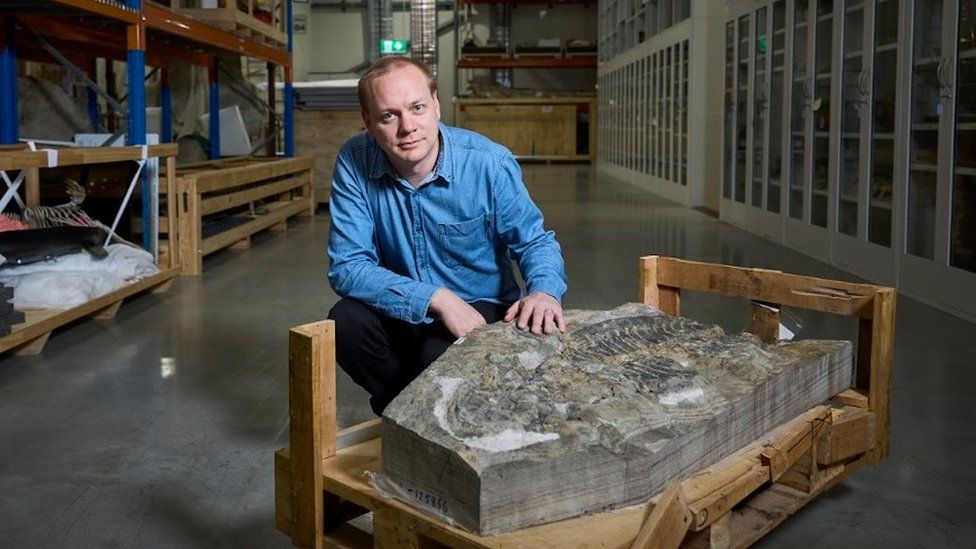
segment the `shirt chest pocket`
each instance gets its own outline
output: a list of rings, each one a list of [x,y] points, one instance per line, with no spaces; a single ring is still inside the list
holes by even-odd
[[[445,264],[450,267],[456,267],[460,265],[471,266],[478,261],[483,259],[490,246],[490,222],[486,213],[472,219],[456,223],[438,223],[438,231]]]

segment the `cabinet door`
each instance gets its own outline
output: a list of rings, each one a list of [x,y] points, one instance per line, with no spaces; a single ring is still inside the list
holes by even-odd
[[[906,253],[928,259],[935,259],[936,212],[938,189],[938,167],[940,158],[939,139],[940,121],[945,108],[942,95],[945,62],[943,41],[944,11],[943,0],[914,0],[911,101],[911,117],[909,155],[910,166],[907,190],[906,231]]]
[[[806,165],[808,107],[812,96],[812,90],[809,81],[809,50],[808,46],[810,6],[809,0],[795,0],[793,16],[792,63],[791,123],[790,128],[791,143],[790,150],[790,181],[788,199],[788,213],[791,218],[802,220],[804,216],[806,187],[808,180]]]
[[[841,140],[839,162],[839,191],[837,225],[836,229],[839,233],[858,238],[859,219],[862,201],[860,191],[863,187],[863,171],[862,160],[864,156],[863,137],[865,124],[869,116],[866,78],[868,61],[865,57],[865,39],[867,16],[866,2],[862,0],[847,0],[843,18],[843,51],[841,73],[841,112],[840,123]]]
[[[893,211],[895,148],[895,121],[897,81],[893,76],[897,74],[899,3],[891,0],[881,0],[876,3],[873,14],[872,39],[873,59],[871,65],[871,138],[868,207],[866,211],[867,240],[878,245],[891,248],[893,234],[892,215]]]
[[[723,168],[723,198],[731,199],[734,180],[733,172],[735,144],[733,139],[735,118],[735,49],[736,45],[735,32],[735,21],[726,22],[725,41],[725,91],[723,100],[724,106],[724,140],[723,151],[724,155]]]
[[[750,205],[761,209],[763,205],[763,190],[765,186],[766,166],[765,161],[768,100],[769,92],[767,85],[767,52],[768,32],[767,7],[760,7],[754,13],[753,68],[753,101],[751,150],[752,154],[751,186],[750,191]]]
[[[736,80],[737,91],[736,96],[736,121],[735,138],[736,148],[735,152],[734,197],[735,202],[746,202],[746,176],[748,141],[748,121],[749,111],[748,95],[750,82],[749,78],[750,38],[750,15],[744,15],[738,19],[738,42]]]
[[[816,27],[814,43],[815,50],[814,69],[814,94],[811,107],[814,122],[812,168],[810,224],[826,229],[828,217],[828,191],[830,179],[829,158],[830,152],[831,112],[830,104],[833,63],[833,28],[835,17],[833,0],[818,0],[816,4]]]
[[[771,72],[770,79],[769,110],[769,136],[766,202],[765,208],[771,213],[780,213],[780,207],[783,166],[783,132],[785,83],[786,35],[786,8],[784,0],[778,0],[772,4]]]
[[[955,56],[948,61],[954,65],[954,128],[952,133],[955,137],[950,218],[949,265],[967,271],[976,273],[976,0],[960,0],[957,15],[957,40]]]

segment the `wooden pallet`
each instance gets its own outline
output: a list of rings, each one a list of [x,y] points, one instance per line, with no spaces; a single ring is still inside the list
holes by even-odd
[[[666,488],[645,507],[585,516],[485,538],[460,530],[373,489],[365,473],[381,471],[379,419],[336,432],[335,333],[331,320],[293,328],[289,335],[289,388],[290,444],[275,454],[276,527],[300,547],[461,547],[465,548],[542,547],[747,547],[861,466],[886,458],[889,442],[889,402],[894,340],[895,291],[890,288],[807,277],[760,269],[750,269],[652,256],[640,260],[640,300],[670,314],[679,314],[681,290],[705,291],[750,300],[750,331],[768,342],[776,339],[780,305],[858,317],[857,372],[855,386],[773,430],[730,457]],[[373,536],[346,524],[348,519],[373,512]]]
[[[303,214],[314,215],[315,205],[311,172],[313,163],[311,157],[279,158],[249,158],[228,159],[176,167],[177,224],[176,239],[178,248],[177,257],[185,275],[196,276],[201,275],[203,257],[226,247],[249,248],[251,235],[267,229],[284,230],[290,217]],[[255,203],[265,212],[234,228],[205,238],[202,229],[204,216],[236,209]],[[168,239],[173,242],[174,236],[171,232]]]
[[[255,1],[249,0],[245,4],[240,4],[235,0],[220,0],[215,8],[199,8],[199,0],[169,0],[170,7],[194,18],[199,19],[221,29],[233,32],[242,36],[276,48],[284,48],[287,44],[285,1],[274,1],[275,6],[271,12],[271,24],[255,17]]]
[[[113,319],[125,299],[145,291],[164,292],[168,290],[174,277],[179,274],[179,268],[162,268],[161,272],[70,309],[55,310],[25,309],[26,322],[13,326],[10,334],[0,338],[0,352],[12,351],[14,355],[36,355],[41,353],[53,331],[74,321],[88,317],[100,320],[108,320]]]

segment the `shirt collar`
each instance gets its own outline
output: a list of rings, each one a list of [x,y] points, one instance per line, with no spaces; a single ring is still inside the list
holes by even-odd
[[[443,123],[439,123],[439,149],[438,158],[435,164],[434,175],[431,179],[433,181],[439,178],[450,184],[454,178],[454,161],[449,133],[446,131],[446,127]],[[369,174],[370,179],[378,179],[387,175],[398,181],[400,177],[390,163],[385,153],[373,138],[369,136],[370,146],[373,150]]]

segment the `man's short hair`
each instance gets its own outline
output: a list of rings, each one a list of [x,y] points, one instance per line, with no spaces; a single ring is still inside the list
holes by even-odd
[[[368,113],[367,101],[371,92],[369,87],[374,80],[390,72],[395,69],[407,66],[413,66],[420,70],[426,78],[431,95],[436,97],[437,89],[437,83],[436,78],[428,66],[417,60],[402,56],[388,56],[382,58],[371,66],[362,76],[358,83],[358,97],[362,112]]]

